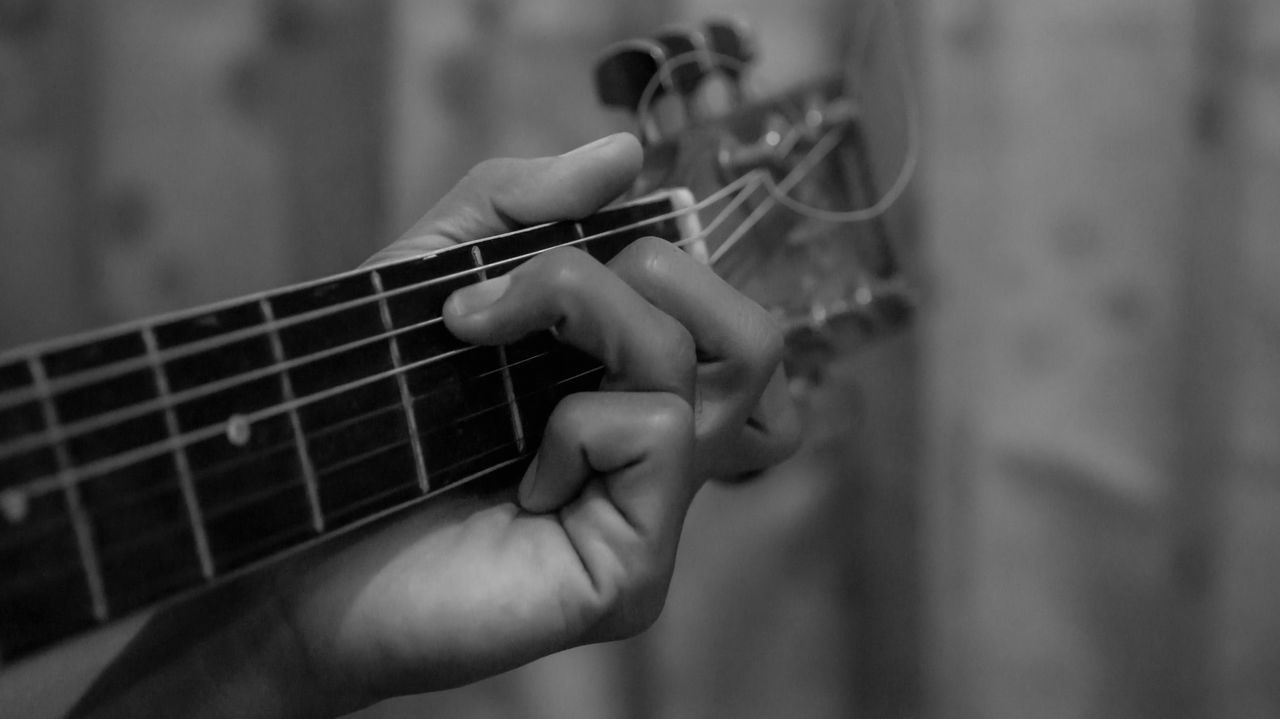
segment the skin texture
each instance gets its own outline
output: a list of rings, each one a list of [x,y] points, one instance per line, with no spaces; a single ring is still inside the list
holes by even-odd
[[[445,498],[294,560],[281,569],[234,585],[160,615],[82,700],[79,716],[323,716],[340,714],[391,696],[455,687],[572,646],[630,636],[650,626],[662,609],[686,510],[705,478],[754,472],[787,456],[797,443],[797,424],[778,369],[782,344],[769,316],[687,255],[651,238],[631,245],[606,267],[575,248],[543,253],[510,273],[457,291],[445,305],[445,323],[461,340],[485,345],[509,342],[531,331],[554,328],[559,339],[599,358],[609,370],[600,391],[571,395],[555,409],[535,460],[515,493],[484,498]],[[488,161],[476,167],[404,236],[369,262],[391,261],[530,224],[587,216],[630,186],[642,162],[640,147],[630,135],[616,135],[557,158]]]

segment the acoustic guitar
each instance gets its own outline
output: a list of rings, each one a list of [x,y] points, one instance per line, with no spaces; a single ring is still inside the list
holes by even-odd
[[[787,209],[787,202],[835,209],[869,204],[880,196],[871,172],[863,118],[842,77],[818,80],[770,98],[752,100],[742,88],[742,74],[755,54],[748,35],[734,22],[718,22],[615,45],[596,68],[602,102],[634,114],[647,149],[644,171],[629,198],[590,217],[480,239],[419,257],[0,354],[0,664],[12,665],[116,620],[192,595],[446,492],[517,481],[537,448],[545,420],[561,397],[597,387],[603,370],[595,361],[541,332],[501,348],[469,346],[452,337],[441,321],[442,302],[456,288],[509,271],[531,257],[557,247],[579,247],[604,263],[639,236],[659,236],[711,261],[724,277],[785,320],[793,374],[819,381],[823,357],[839,344],[870,341],[907,324],[912,306],[895,245],[878,215],[849,229]],[[701,100],[713,84],[723,88],[728,107],[717,112]]]

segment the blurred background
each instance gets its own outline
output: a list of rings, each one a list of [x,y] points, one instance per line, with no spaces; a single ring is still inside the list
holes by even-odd
[[[750,83],[761,97],[823,72],[852,71],[868,111],[874,170],[887,186],[905,155],[904,88],[923,109],[922,165],[886,222],[912,262],[925,310],[911,333],[839,361],[805,401],[809,440],[797,458],[745,487],[709,486],[692,511],[666,613],[652,631],[630,642],[574,650],[465,689],[385,703],[364,717],[1245,717],[1280,717],[1280,282],[1280,31],[1280,5],[1270,0],[543,0],[113,0],[0,0],[0,348],[349,269],[411,224],[472,165],[485,157],[556,154],[630,123],[596,104],[590,69],[603,46],[672,23],[729,15],[751,23],[761,49]],[[894,69],[885,7],[900,19],[914,82],[907,89]]]

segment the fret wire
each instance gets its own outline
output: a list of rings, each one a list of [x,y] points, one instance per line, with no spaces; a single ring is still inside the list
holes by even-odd
[[[257,493],[239,498],[220,507],[213,505],[206,514],[207,517],[220,517],[253,504],[262,499],[289,489],[294,482],[278,482],[278,484],[265,486]],[[405,444],[411,440],[404,439],[378,446],[333,465],[320,472],[320,477],[330,472],[336,471],[345,466],[396,448]],[[518,447],[512,440],[507,442],[461,459],[460,459],[439,471],[446,472],[452,469],[488,456],[489,455],[512,446]],[[579,372],[575,375],[558,380],[554,383],[521,395],[519,397],[530,397],[543,391],[576,381],[600,371],[600,367],[594,367],[589,370]],[[372,502],[385,496],[403,490],[403,487],[390,487],[386,490],[382,490],[375,494],[367,496],[364,500],[338,508],[337,510],[347,510],[358,505]],[[166,532],[176,532],[185,526],[178,523],[172,525],[157,527],[146,535],[147,539],[162,535]],[[482,415],[486,412],[492,412],[496,409],[506,407],[508,403],[504,402],[480,409],[457,419],[463,421]],[[371,412],[367,412],[360,418],[368,418],[380,415],[385,412],[398,411],[398,404],[390,404],[390,406],[384,407]],[[430,496],[434,496],[465,485],[468,480],[464,479],[435,490]],[[293,529],[289,528],[281,532],[275,533],[261,540],[258,544],[267,544]],[[521,449],[521,457],[504,462],[497,467],[484,471],[486,473],[528,457]],[[553,352],[546,352],[520,360],[516,365],[549,356]],[[120,550],[124,544],[112,549]],[[332,430],[336,427],[326,427],[326,430]],[[486,374],[493,374],[493,372],[486,372]],[[428,431],[428,435],[435,433]],[[196,478],[200,477],[197,472]]]
[[[40,397],[43,416],[59,470],[59,474],[56,480],[63,492],[77,545],[82,569],[87,582],[93,615],[100,622],[105,622],[109,617],[104,580],[91,526],[80,496],[79,489],[65,440],[62,436],[52,395],[48,390],[48,379],[41,360],[33,354],[27,360],[33,383]]]
[[[515,395],[505,346],[500,345],[496,348],[501,367],[503,387],[508,400],[510,420],[513,436],[519,451],[523,453],[525,449],[525,441],[523,424],[519,407]],[[472,245],[471,250],[472,259],[483,281],[488,279],[488,274],[485,269],[486,266],[479,245]]]
[[[231,468],[270,455],[295,444],[292,439],[285,442],[271,445],[257,449],[253,452],[231,458],[204,468],[195,475],[197,482],[209,475],[224,473]],[[346,429],[369,417],[391,411],[402,411],[402,404],[395,404],[346,418],[341,421],[310,433],[310,437],[319,442],[332,433]],[[430,396],[429,393],[415,398],[410,394],[410,401]]]
[[[285,481],[266,485],[251,495],[241,496],[223,505],[210,505],[204,513],[206,518],[213,519],[227,515],[291,488],[297,482]],[[573,375],[518,396],[524,398],[582,379],[602,369],[597,367]],[[461,459],[441,469],[442,472],[480,459],[504,448],[517,446],[512,442],[508,442]],[[184,528],[185,524],[174,523],[153,527],[145,536],[145,540]],[[408,440],[402,439],[369,450],[361,455],[365,457],[390,450],[404,445]],[[506,401],[474,411],[457,419],[463,421],[506,406]],[[357,420],[366,419],[391,411],[399,411],[399,404],[391,404],[361,415]],[[442,492],[462,485],[467,480],[461,480],[431,491],[430,496],[434,496]],[[319,476],[335,470],[346,464],[357,460],[349,458],[343,462],[320,471]],[[553,352],[547,352],[518,361],[515,366],[549,356]],[[193,476],[194,481],[198,482],[209,475],[219,473],[214,469],[210,469],[205,473],[196,472]],[[402,490],[404,487],[393,487],[378,495],[380,496]],[[293,529],[289,528],[280,533],[270,535],[267,540],[276,539],[282,534]],[[274,451],[286,445],[282,444],[276,446]],[[329,431],[338,428],[334,426],[325,429]],[[432,430],[428,435],[434,434],[437,430]],[[142,542],[141,537],[133,541]],[[110,554],[112,550],[108,549],[106,553]],[[417,398],[429,396],[425,394]]]
[[[522,455],[485,468],[427,494],[393,505],[335,529],[328,536],[342,535],[385,517],[435,497],[461,488],[491,474],[528,459],[528,455]],[[263,557],[247,566],[239,567],[218,579],[225,582],[229,577],[239,576],[271,562],[276,559],[315,544],[323,538],[319,535],[308,540],[300,542],[295,546]],[[231,555],[228,559],[233,563],[262,545],[269,544],[295,528],[290,528],[257,541],[246,550],[242,550]],[[54,573],[61,573],[61,565],[55,564],[41,567],[39,571]],[[450,466],[452,467],[468,461],[474,461],[476,456]],[[70,567],[64,574],[73,571]]]
[[[131,463],[151,456],[146,447],[125,454],[107,458],[88,466],[88,472],[82,470],[80,481],[84,481],[90,478],[82,475],[109,471],[118,466],[126,466]],[[185,438],[188,444],[215,436],[222,431],[222,425],[213,425],[187,434]],[[690,209],[694,210],[718,200],[728,190],[734,190],[746,180],[752,179],[752,175],[746,175]],[[402,369],[411,370],[434,361],[445,359],[475,347],[469,346],[412,363]],[[35,494],[50,491],[48,478],[34,480],[25,486],[26,490]],[[272,416],[287,408],[283,405],[258,412],[246,418],[251,421]],[[379,375],[336,388],[336,391],[356,388],[371,381],[383,378],[389,374],[384,373]],[[320,400],[332,395],[335,391],[327,391],[294,402],[301,404]],[[584,239],[588,241],[612,233],[601,233]],[[511,258],[494,264],[514,261],[521,258]],[[723,219],[728,213],[723,211],[716,221]],[[554,248],[548,248],[530,255],[535,255]],[[400,289],[411,289],[421,285],[415,285]],[[690,240],[699,238],[686,238],[685,243]],[[739,195],[735,202],[741,199],[743,195]],[[577,241],[565,244],[576,244]],[[701,235],[708,234],[704,230]],[[649,223],[634,223],[640,225]],[[465,274],[475,270],[468,270]]]
[[[223,506],[212,505],[204,514],[206,520],[212,520],[238,510],[293,487],[297,483],[287,481],[268,485],[250,495],[241,496]],[[130,549],[135,543],[144,543],[157,537],[183,529],[186,525],[179,523],[158,526],[140,537],[136,537],[125,543],[104,550],[104,555],[109,555]],[[344,429],[352,424],[391,411],[399,411],[399,405],[388,405],[339,424],[326,427],[323,432],[330,433]],[[530,397],[540,392],[578,380],[602,369],[594,368],[563,378],[547,386],[525,393],[519,397]],[[193,480],[197,482],[211,475],[220,473],[235,462],[227,462],[193,474]],[[442,471],[473,461],[512,444],[507,443],[496,448],[460,460],[442,469]],[[463,421],[506,406],[505,401],[474,411],[455,420]],[[404,445],[409,440],[400,440],[371,450],[370,454],[389,450]],[[554,352],[544,352],[518,361],[511,366],[519,366],[549,356]],[[260,456],[272,453],[292,443],[282,443],[255,453]],[[336,469],[342,465],[335,465],[318,472],[321,476]],[[493,370],[477,375],[474,379],[489,376],[500,370]],[[414,398],[419,399],[429,397],[432,393],[425,393]],[[54,520],[54,524],[63,525],[67,520]],[[428,432],[428,436],[443,428]],[[91,518],[94,513],[89,509],[88,513]],[[399,487],[387,491],[399,491]]]
[[[335,508],[335,513],[339,513],[352,510],[375,502],[389,495],[403,490],[403,487],[391,487],[366,496],[344,506]],[[458,461],[440,470],[444,472],[459,466],[482,459],[495,453],[515,447],[515,442],[506,442],[498,446],[493,447],[470,457]],[[404,444],[403,440],[393,445],[381,448],[376,451],[368,453],[369,456],[388,451]],[[519,459],[526,459],[525,455],[521,451]],[[447,485],[444,489],[454,485]]]
[[[201,469],[192,476],[197,484],[208,476],[224,473],[231,468],[269,455],[293,445],[293,440],[260,448],[249,454],[235,457]],[[334,432],[343,430],[365,419],[384,412],[401,410],[401,406],[397,404],[384,407],[352,417],[312,433],[312,437],[318,440]],[[554,352],[544,352],[521,359],[509,366],[515,367],[547,357]],[[487,371],[468,378],[473,381],[483,379],[501,371],[501,369]],[[409,394],[410,403],[431,397],[436,392],[432,391],[419,395]],[[474,414],[456,418],[455,422],[471,418]],[[485,411],[506,405],[504,403],[480,410]],[[212,512],[205,512],[206,519],[212,518]],[[583,375],[577,375],[565,381],[579,379]],[[531,396],[530,392],[519,397]],[[428,435],[437,431],[433,429]]]
[[[187,390],[175,396],[174,402],[200,397],[256,379],[267,376],[282,368],[293,367],[382,339],[441,321],[438,317],[413,326],[359,340],[345,345],[294,359],[277,366],[262,368]],[[580,238],[571,242],[499,261],[485,267],[491,267],[527,259],[549,250],[595,240],[628,229],[659,222],[664,217],[681,216],[715,202],[753,176],[745,175],[703,201],[680,211],[594,235]],[[158,408],[152,403],[141,403],[72,424],[77,434],[99,428]],[[370,299],[376,299],[385,302],[386,297],[426,286],[431,281],[395,289],[373,298],[362,298],[283,320],[270,320],[268,332],[275,332],[274,328],[287,327],[312,315],[322,314],[365,303]],[[27,438],[0,444],[0,457],[7,453],[16,454],[45,444],[40,438]],[[224,346],[245,337],[254,337],[262,334],[256,326],[214,338],[213,347]],[[161,352],[161,359],[167,360],[198,352],[208,341]],[[109,370],[132,365],[138,361],[124,361],[102,369]],[[446,276],[437,280],[456,278],[477,271],[473,269]],[[682,246],[702,237],[684,239],[676,244]],[[712,225],[716,224],[729,213],[726,209]],[[68,378],[85,384],[83,379],[73,376]],[[744,198],[741,194],[734,200],[735,204]],[[263,297],[258,302],[264,303],[269,298]],[[143,358],[143,367],[150,358]],[[698,234],[704,236],[709,233],[705,231]]]
[[[168,361],[224,346],[245,339],[262,336],[271,331],[328,317],[346,310],[457,279],[476,273],[476,267],[386,291],[382,296],[367,296],[273,321],[266,325],[238,330],[178,347],[164,349],[161,359]],[[556,248],[590,242],[680,217],[713,204],[737,189],[748,176],[743,176],[701,201],[688,206],[615,228],[575,241],[495,262],[484,269],[535,256]],[[52,380],[50,386],[54,392],[61,392],[117,376],[147,366],[147,360],[134,358],[113,363]],[[410,263],[435,254],[452,251],[513,234],[539,230],[552,224],[547,224],[453,245],[431,253],[390,264]],[[36,397],[34,393],[23,389],[0,392],[0,403],[19,402]],[[279,291],[257,296],[258,301],[266,300],[280,292],[291,291],[298,288],[285,288]],[[227,302],[252,301],[248,297]],[[325,278],[315,281],[320,283],[335,278]],[[617,208],[602,208],[602,213]],[[191,311],[198,314],[203,309],[197,308]],[[652,204],[663,200],[653,199]]]
[[[438,317],[381,334],[374,335],[299,357],[275,362],[268,366],[246,371],[235,375],[196,386],[171,395],[170,404],[176,405],[238,387],[256,380],[366,346],[442,322],[442,318]],[[126,421],[164,408],[164,404],[159,399],[144,401],[63,426],[64,437],[73,438]],[[45,445],[47,441],[39,437],[31,437],[0,444],[0,457],[13,456]]]
[[[250,424],[353,390],[396,375],[398,370],[389,370],[300,398],[242,415],[240,417]],[[111,456],[79,468],[78,482],[86,481],[96,476],[157,456],[156,444],[151,444],[123,453]],[[185,433],[181,440],[184,447],[225,433],[226,422]],[[31,481],[21,486],[31,494],[36,495],[59,489],[56,478],[46,477]],[[474,349],[476,346],[468,346],[405,365],[400,371],[409,371],[436,361],[441,361]]]
[[[424,495],[431,490],[423,449],[420,443],[416,416],[413,410],[406,374],[401,373],[396,376],[397,385],[404,411],[407,430],[411,439],[411,450],[414,458],[415,470],[420,490]],[[379,311],[386,335],[390,336],[389,345],[393,368],[399,369],[403,363],[399,340],[388,303],[383,295],[384,285],[380,274],[376,268],[370,272],[375,292],[379,297]]]
[[[519,396],[526,399],[544,391],[575,382],[601,370],[597,367],[577,373],[569,377],[560,379],[546,386],[525,393]],[[213,505],[208,510],[208,516],[223,515],[234,511],[248,505],[242,498],[238,498],[221,506]],[[507,404],[503,402],[474,411],[457,419],[463,421],[503,407]],[[445,471],[465,463],[471,462],[496,450],[491,449],[481,453],[464,458],[445,467],[439,471]],[[360,419],[367,419],[386,412],[399,410],[398,404],[384,406],[361,415]],[[398,440],[368,451],[370,452],[385,451],[404,445],[408,440]],[[339,468],[340,464],[326,468],[319,473],[322,477],[327,473]],[[427,437],[445,428],[445,426],[428,432]],[[504,443],[498,449],[511,445],[513,443]],[[543,353],[543,357],[552,353]],[[279,483],[285,486],[289,483]]]
[[[388,373],[383,373],[303,398],[294,400],[293,404],[281,405],[263,410],[245,417],[246,421],[254,421],[272,416],[295,405],[301,406],[311,402],[322,400],[339,392],[357,388],[369,383],[396,374],[394,370]],[[104,473],[153,456],[148,446],[122,454],[106,458],[83,468],[77,481],[86,481],[96,474]],[[187,433],[184,439],[186,445],[218,435],[223,431],[223,426],[219,424]],[[477,347],[468,346],[418,361],[404,367],[404,372],[436,361],[443,360]],[[50,479],[44,478],[31,481],[23,487],[33,495],[49,491],[57,487],[49,487]],[[732,189],[752,176],[748,175],[723,189]],[[516,256],[493,264],[500,264],[515,261],[522,258]],[[714,225],[728,214],[727,210],[719,215]],[[585,238],[589,241],[609,233],[603,233]],[[532,257],[555,247],[528,254]],[[711,196],[701,205],[712,200],[716,197]],[[579,240],[561,246],[576,244]],[[735,202],[741,199],[744,195],[739,195]],[[475,270],[469,270],[461,274],[467,274]],[[686,238],[687,241],[701,238]],[[428,323],[440,320],[436,318]],[[701,235],[707,235],[706,230]],[[376,338],[370,338],[362,343]]]
[[[285,370],[280,372],[280,382],[285,404],[289,405],[288,414],[295,441],[296,454],[302,471],[312,520],[312,528],[318,534],[323,533],[325,524],[319,497],[317,478],[306,445],[299,414],[293,405],[296,401],[289,372]],[[285,362],[284,348],[278,330],[273,329],[269,335],[273,355],[278,365]],[[269,300],[265,298],[258,301],[267,324],[274,323],[274,311]],[[251,423],[258,420],[246,417],[246,421]]]
[[[192,479],[189,461],[185,448],[177,444],[176,440],[180,433],[180,428],[170,396],[170,388],[164,367],[158,359],[159,349],[152,325],[146,325],[142,332],[148,356],[152,359],[153,376],[163,408],[170,447],[178,472],[178,478],[188,517],[191,524],[194,542],[202,573],[206,580],[212,579],[214,575],[214,566],[203,519]]]
[[[175,396],[175,403],[195,398],[270,375],[278,369],[296,366],[374,342],[386,337],[401,334],[442,321],[440,316],[417,324],[380,335],[376,335],[285,362],[280,365],[253,370],[192,388]],[[204,341],[162,352],[160,358],[165,362],[204,350],[228,345],[245,338],[260,336],[265,333],[257,327],[250,327]],[[296,320],[360,305],[372,300],[382,300],[405,291],[420,289],[436,280],[387,291],[380,296],[353,300],[281,320],[273,320],[265,325],[269,332],[296,324]],[[610,231],[580,238],[570,242],[498,261],[480,268],[475,268],[445,276],[437,280],[455,279],[477,271],[527,259],[551,250],[596,240],[626,229],[658,222],[660,217],[649,221],[635,223]],[[108,414],[83,420],[68,426],[78,433],[102,427],[159,408],[155,403],[140,403]],[[16,454],[41,445],[37,438],[0,443],[0,457],[6,452]],[[741,184],[751,176],[744,176],[688,210],[692,211],[718,200],[719,196]],[[128,360],[108,366],[102,370],[137,366],[146,367],[149,360],[145,357],[140,360]],[[80,381],[78,375],[67,378]],[[84,374],[92,374],[100,370],[91,370]],[[0,400],[6,399],[0,393]],[[202,346],[212,342],[209,347]]]

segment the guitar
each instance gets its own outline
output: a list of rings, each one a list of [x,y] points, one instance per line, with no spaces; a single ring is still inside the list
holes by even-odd
[[[724,83],[741,99],[740,75],[753,50],[741,28],[730,22],[615,45],[597,69],[601,99],[636,115],[647,149],[645,167],[630,198],[582,220],[541,225],[454,246],[432,254],[0,354],[0,663],[18,662],[73,637],[158,605],[174,602],[438,495],[516,482],[539,445],[543,425],[560,398],[598,386],[603,368],[542,332],[500,348],[465,346],[441,322],[442,301],[458,287],[505,273],[543,251],[576,245],[604,263],[640,236],[658,236],[712,262],[726,279],[779,315],[787,325],[793,371],[815,382],[843,327],[865,342],[906,325],[912,307],[894,244],[877,216],[852,238],[831,236],[829,225],[783,207],[790,203],[870,203],[876,195],[862,119],[841,78],[819,80],[763,101],[740,99],[725,113],[697,106],[706,83]],[[653,101],[678,104],[681,124],[674,129],[650,113]]]

